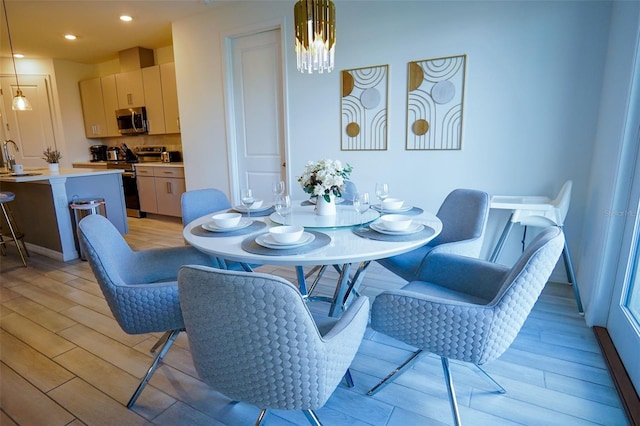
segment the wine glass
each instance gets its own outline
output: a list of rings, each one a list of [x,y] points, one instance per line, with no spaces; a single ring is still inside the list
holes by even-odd
[[[287,217],[291,212],[291,200],[289,195],[282,194],[277,195],[275,200],[274,207],[276,211],[283,219],[283,225],[287,225]]]
[[[244,207],[245,207],[247,211],[248,217],[250,220],[250,206],[254,203],[255,199],[253,195],[253,193],[251,189],[248,188],[246,189],[241,190],[241,202]]]
[[[285,185],[284,181],[280,180],[275,182],[272,185],[272,191],[274,195],[274,199],[279,195],[285,194],[284,193],[285,189]]]
[[[380,200],[380,209],[383,214],[383,201],[388,197],[389,193],[389,189],[388,184],[384,183],[376,183],[376,190],[375,188],[377,198]]]
[[[353,200],[353,206],[356,211],[360,217],[360,227],[364,226],[363,225],[363,215],[370,207],[370,200],[369,193],[366,192],[362,193],[355,193]]]

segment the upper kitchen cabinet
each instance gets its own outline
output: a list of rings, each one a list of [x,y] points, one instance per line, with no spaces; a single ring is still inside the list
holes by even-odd
[[[178,101],[175,67],[175,63],[173,62],[160,64],[160,69],[165,119],[166,131],[168,133],[180,133],[180,123]]]
[[[125,108],[145,106],[144,88],[143,83],[142,70],[139,69],[115,74],[117,92],[117,96],[119,108]]]
[[[153,66],[142,69],[143,84],[144,88],[145,103],[147,115],[148,134],[162,134],[166,133],[161,78],[159,66]]]
[[[120,134],[116,117],[116,111],[119,107],[116,86],[115,75],[109,75],[101,77],[103,100],[107,129],[107,136],[112,137],[120,136]]]
[[[147,119],[150,134],[180,133],[176,82],[175,77],[175,65],[171,62],[142,69],[145,99],[147,111]]]
[[[115,112],[118,108],[118,98],[116,92],[116,82],[115,75],[107,75],[109,76],[93,78],[89,80],[84,80],[79,83],[80,89],[80,98],[82,101],[82,114],[84,118],[84,130],[87,138],[102,138],[114,136],[120,136]]]
[[[79,83],[84,121],[85,133],[88,138],[97,138],[106,136],[107,130],[105,112],[103,101],[102,87],[100,77],[88,80],[84,80]]]
[[[82,81],[79,83],[84,121],[86,138],[98,138],[120,136],[115,115],[115,111],[119,108],[117,99],[115,77],[114,75]]]

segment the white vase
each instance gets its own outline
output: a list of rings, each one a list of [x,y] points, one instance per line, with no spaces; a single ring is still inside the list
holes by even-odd
[[[59,173],[59,163],[49,163],[49,169],[50,173],[55,174]]]
[[[335,196],[330,194],[330,200],[328,203],[323,196],[317,197],[316,205],[315,209],[315,213],[320,216],[329,216],[336,215],[336,209]]]

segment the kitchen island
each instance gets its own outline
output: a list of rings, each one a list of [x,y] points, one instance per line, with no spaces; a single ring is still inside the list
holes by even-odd
[[[128,227],[121,174],[123,170],[87,169],[60,169],[60,173],[51,173],[48,168],[25,168],[25,174],[20,176],[0,172],[0,190],[13,192],[17,198],[10,204],[14,218],[24,235],[24,240],[29,250],[58,260],[67,261],[79,258],[75,230],[75,216],[69,204],[76,199],[101,198],[105,200],[107,217],[122,234],[128,233]]]

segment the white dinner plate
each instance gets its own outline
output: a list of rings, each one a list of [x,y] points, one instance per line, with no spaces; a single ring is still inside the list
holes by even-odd
[[[383,224],[378,222],[374,222],[369,225],[371,229],[375,231],[383,234],[392,235],[406,235],[416,233],[421,231],[424,229],[424,225],[420,223],[414,222],[410,225],[407,229],[399,231],[391,230],[386,229]]]
[[[385,214],[386,213],[396,213],[405,212],[410,210],[414,207],[405,203],[403,206],[398,209],[384,209]],[[374,204],[376,205],[372,205],[372,208],[380,212],[384,211],[383,210],[380,204]]]
[[[273,206],[270,205],[263,205],[259,207],[255,208],[251,207],[247,209],[246,207],[242,205],[232,207],[234,208],[232,209],[242,213],[252,212],[250,213],[257,212],[262,212],[268,210]]]
[[[253,220],[245,219],[241,219],[237,226],[231,227],[227,227],[225,228],[219,227],[212,222],[209,222],[202,224],[203,229],[213,232],[228,232],[237,230],[242,229],[249,226],[253,223]]]
[[[300,239],[294,243],[280,243],[274,240],[272,236],[268,233],[260,234],[255,240],[256,243],[264,247],[272,249],[285,249],[292,248],[308,244],[315,240],[315,235],[308,232],[304,232]]]

